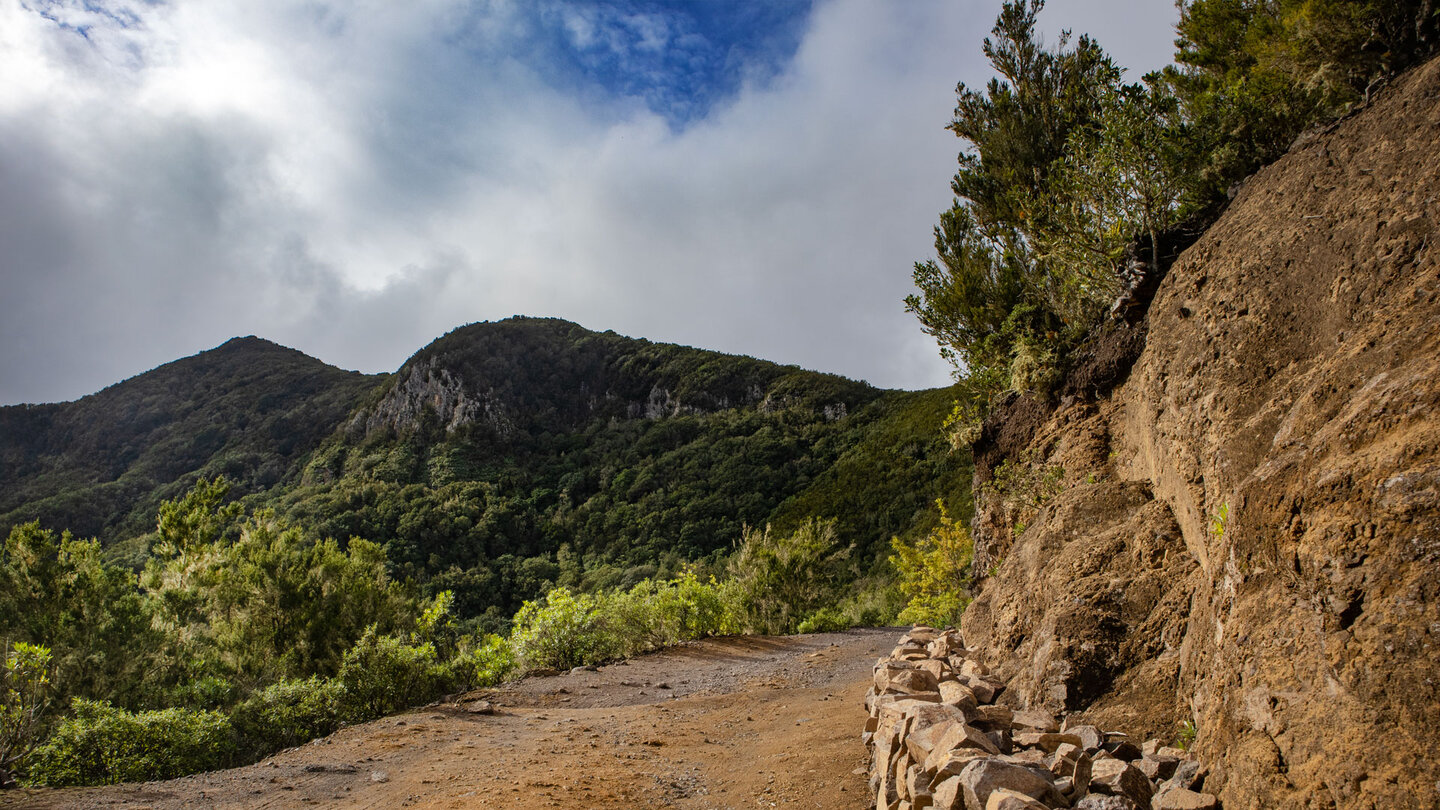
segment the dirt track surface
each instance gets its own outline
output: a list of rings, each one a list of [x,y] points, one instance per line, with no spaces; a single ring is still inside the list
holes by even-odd
[[[862,703],[874,660],[890,649],[901,631],[888,628],[790,637],[735,637],[694,642],[620,664],[548,678],[535,678],[351,728],[249,766],[169,781],[86,789],[23,790],[0,793],[0,808],[275,808],[302,807],[415,808],[544,807],[593,808],[624,807],[730,808],[781,807],[854,808],[866,806],[865,750],[858,738],[866,715]],[[465,710],[476,699],[490,700],[497,709],[491,716]]]

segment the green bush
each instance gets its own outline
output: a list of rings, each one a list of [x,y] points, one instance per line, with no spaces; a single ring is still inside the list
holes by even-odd
[[[443,683],[444,670],[437,662],[434,646],[428,643],[413,645],[393,636],[381,636],[372,625],[345,655],[337,678],[343,686],[341,704],[343,717],[358,722],[380,717],[408,707],[430,701],[438,694]]]
[[[74,715],[62,721],[47,741],[33,752],[27,780],[35,785],[89,785],[174,778],[227,765],[235,753],[235,739],[229,719],[219,712],[173,709],[133,713],[101,702],[77,698],[74,702]]]
[[[598,606],[598,617],[613,650],[621,655],[629,655],[685,641],[733,631],[735,613],[727,589],[712,578],[707,582],[701,582],[693,570],[688,570],[670,581],[644,580],[627,591],[615,591],[601,597]]]
[[[16,642],[6,654],[3,669],[0,669],[0,787],[5,784],[36,742],[36,732],[51,689],[51,650],[42,646]]]
[[[778,634],[795,632],[802,619],[836,600],[841,583],[853,578],[849,560],[852,549],[841,545],[833,522],[811,519],[790,535],[747,529],[743,542],[730,562],[732,581],[744,629],[757,633]]]
[[[340,680],[313,676],[306,679],[286,679],[260,690],[234,709],[231,720],[245,754],[250,757],[260,757],[277,750],[302,744],[329,734],[339,727],[345,689]]]
[[[943,502],[937,501],[940,517],[939,525],[927,536],[912,544],[897,538],[892,539],[893,556],[889,559],[900,575],[899,588],[908,601],[898,618],[904,622],[941,627],[957,624],[969,601],[970,569],[973,559],[973,543],[968,530],[949,516]]]
[[[838,631],[847,629],[853,625],[850,618],[840,606],[827,606],[815,612],[800,622],[796,631],[801,634]]]
[[[601,620],[598,600],[589,594],[575,594],[565,587],[550,590],[542,602],[526,601],[514,618],[511,642],[516,656],[526,669],[550,668],[560,670],[607,660],[617,654],[613,638]]]
[[[445,665],[446,691],[494,686],[507,679],[516,669],[515,655],[509,639],[493,634],[487,634],[479,639],[462,639],[455,654]]]

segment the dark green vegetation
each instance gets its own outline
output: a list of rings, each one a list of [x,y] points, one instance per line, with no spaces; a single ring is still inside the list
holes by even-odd
[[[0,557],[0,634],[12,656],[4,672],[0,767],[41,783],[68,784],[166,776],[243,761],[448,692],[494,682],[516,669],[590,663],[719,632],[793,632],[890,621],[903,604],[886,556],[893,535],[919,539],[938,523],[937,498],[968,502],[968,462],[950,453],[939,429],[951,392],[886,392],[853,381],[745,358],[596,333],[563,321],[520,318],[458,329],[418,353],[395,375],[369,377],[341,372],[286,349],[248,338],[161,368],[75,403],[0,409],[0,453],[17,464],[5,473],[8,540]],[[67,524],[91,527],[95,540],[58,531]]]
[[[30,520],[103,539],[108,545],[152,530],[160,501],[180,496],[198,477],[226,476],[244,491],[263,490],[282,482],[352,409],[358,397],[378,384],[378,378],[339,370],[301,353],[257,338],[236,338],[215,349],[168,364],[72,403],[0,407],[0,531]]]
[[[1044,48],[1034,26],[1044,0],[1007,1],[983,49],[999,75],[981,90],[960,85],[951,128],[965,143],[952,184],[955,200],[935,230],[937,259],[916,264],[913,275],[919,291],[906,302],[958,370],[960,396],[954,416],[954,437],[959,444],[972,442],[993,395],[1008,389],[1048,394],[1062,377],[1075,346],[1102,326],[1106,310],[1122,290],[1121,271],[1128,265],[1156,277],[1172,252],[1219,213],[1232,186],[1284,152],[1302,132],[1349,110],[1388,77],[1432,54],[1440,37],[1440,11],[1428,0],[1190,0],[1182,3],[1175,65],[1130,84],[1096,42],[1084,36]]]

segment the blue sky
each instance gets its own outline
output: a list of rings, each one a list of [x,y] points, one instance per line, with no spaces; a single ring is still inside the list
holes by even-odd
[[[801,42],[812,4],[790,0],[756,3],[675,1],[667,2],[545,3],[527,8],[534,28],[523,44],[529,66],[549,76],[558,88],[589,99],[602,111],[621,99],[638,100],[677,129],[706,116],[715,104],[725,102],[747,84],[763,87],[783,71]]]
[[[957,81],[980,85],[990,75],[978,48],[1000,6],[998,0],[589,2],[546,0],[0,0],[0,404],[70,399],[237,335],[258,334],[346,368],[388,372],[432,338],[464,323],[523,314],[567,317],[591,328],[751,355],[908,389],[945,384],[949,370],[903,306],[913,262],[929,256],[936,214],[947,206],[958,141],[946,131]],[[1064,27],[1092,33],[1125,65],[1148,70],[1167,60],[1175,11],[1170,1],[1051,0],[1040,21],[1050,37]]]

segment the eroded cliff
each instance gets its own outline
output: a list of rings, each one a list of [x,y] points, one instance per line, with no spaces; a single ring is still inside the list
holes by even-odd
[[[1224,216],[1170,269],[1138,334],[1119,326],[1108,342],[1145,345],[1128,373],[1099,386],[1071,385],[1055,406],[1020,399],[1008,403],[977,445],[977,568],[986,577],[962,625],[966,643],[992,651],[991,666],[1010,680],[1009,701],[1073,713],[1137,735],[1176,736],[1188,721],[1196,728],[1195,751],[1212,766],[1208,786],[1229,807],[1440,807],[1440,761],[1431,738],[1440,721],[1440,279],[1435,250],[1440,206],[1440,61],[1406,74],[1367,108],[1312,137],[1246,183]]]

